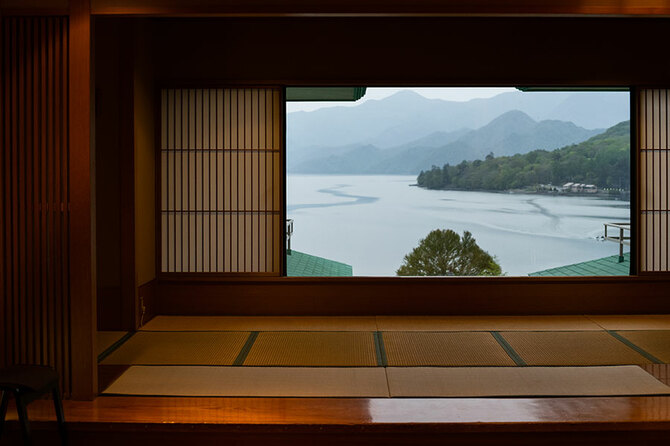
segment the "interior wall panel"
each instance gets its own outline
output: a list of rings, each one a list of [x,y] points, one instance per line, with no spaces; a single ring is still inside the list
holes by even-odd
[[[69,4],[69,0],[0,0],[0,8],[8,10],[12,10],[27,11],[31,10],[32,14],[36,14],[37,11],[54,11],[67,10]]]
[[[250,17],[246,18],[166,18],[147,20],[154,42],[156,74],[161,81],[173,85],[179,81],[225,83],[232,86],[241,84],[302,86],[357,85],[392,87],[400,85],[433,86],[504,86],[531,85],[600,86],[665,85],[670,77],[670,63],[658,54],[665,54],[670,17],[642,18],[483,17]]]
[[[173,13],[199,13],[275,15],[308,14],[414,14],[418,13],[451,14],[457,15],[476,14],[538,15],[545,14],[582,15],[638,15],[669,14],[670,8],[666,0],[649,0],[633,2],[625,2],[614,0],[547,0],[540,2],[525,0],[510,1],[480,0],[438,2],[427,0],[386,1],[382,0],[323,0],[316,2],[293,0],[278,3],[265,0],[248,0],[244,2],[216,0],[91,0],[92,11],[97,14],[145,14],[149,12],[158,14]]]
[[[275,88],[245,88],[241,89],[164,89],[161,93],[161,180],[161,267],[163,273],[266,273],[278,275],[281,270],[279,251],[282,227],[280,223],[282,179],[281,170],[281,91]]]
[[[640,89],[638,96],[638,153],[639,175],[639,220],[638,225],[640,233],[640,271],[644,273],[653,272],[670,272],[670,158],[668,154],[670,150],[670,115],[668,111],[670,100],[670,89]]]
[[[69,313],[70,309],[69,232],[69,153],[67,124],[68,102],[68,19],[63,17],[26,17],[2,17],[2,78],[0,102],[2,153],[0,157],[0,221],[2,237],[0,244],[0,274],[2,286],[2,317],[0,329],[2,340],[0,366],[23,363],[52,365],[60,372],[62,388],[66,395],[70,393],[71,385]]]
[[[156,278],[157,269],[156,230],[156,197],[156,169],[157,145],[156,130],[157,124],[155,87],[153,73],[153,61],[151,56],[150,37],[146,29],[136,22],[133,26],[134,66],[134,82],[133,86],[134,100],[134,191],[134,232],[135,285],[140,301],[135,303],[139,308],[140,314],[147,305],[141,301],[142,297],[139,291]]]

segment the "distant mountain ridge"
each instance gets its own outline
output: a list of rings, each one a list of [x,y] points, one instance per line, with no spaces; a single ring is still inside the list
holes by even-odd
[[[308,112],[295,112],[287,114],[287,139],[289,154],[302,162],[316,149],[333,148],[351,145],[372,145],[381,149],[399,146],[437,132],[449,133],[464,129],[478,129],[508,111],[517,110],[525,113],[536,121],[552,120],[569,121],[580,127],[589,129],[610,127],[619,122],[629,119],[629,95],[624,92],[508,92],[489,98],[474,99],[463,102],[426,98],[410,90],[405,90],[381,100],[370,100],[352,107],[331,107]]]
[[[460,129],[452,132],[433,132],[414,141],[384,149],[372,144],[349,145],[338,148],[317,149],[315,154],[322,155],[293,162],[289,159],[289,171],[295,173],[370,174],[416,174],[435,165],[456,164],[466,160],[484,159],[490,152],[497,156],[506,156],[538,149],[549,150],[581,142],[604,131],[604,129],[587,130],[570,122],[554,120],[536,121],[522,111],[512,110],[502,114],[477,130]]]

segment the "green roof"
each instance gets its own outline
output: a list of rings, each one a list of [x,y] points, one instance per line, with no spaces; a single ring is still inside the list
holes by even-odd
[[[366,87],[286,87],[286,101],[356,101],[364,96],[366,92]]]
[[[341,276],[353,276],[353,267],[346,264],[299,252],[295,250],[291,250],[286,256],[287,262],[287,276],[303,277],[310,276],[320,276],[324,277]]]
[[[599,259],[568,265],[558,267],[541,271],[530,273],[529,276],[625,276],[630,275],[630,253],[624,253],[624,258],[623,262],[619,262],[619,256],[617,255],[606,257]]]

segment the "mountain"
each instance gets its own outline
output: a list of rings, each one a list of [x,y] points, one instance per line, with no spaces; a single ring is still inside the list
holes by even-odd
[[[483,126],[502,114],[512,110],[522,111],[536,121],[551,120],[569,121],[580,127],[589,128],[606,128],[629,118],[629,94],[625,92],[526,92],[514,91],[483,99],[475,99],[463,102],[426,98],[410,90],[404,90],[381,100],[369,100],[357,106],[324,108],[309,112],[295,112],[287,114],[287,147],[290,155],[305,159],[305,153],[328,147],[341,147],[354,144],[361,145],[373,145],[383,150],[411,142],[435,132],[449,133],[465,128],[475,129]]]
[[[482,161],[478,160],[455,165],[446,165],[421,172],[417,179],[418,185],[432,189],[497,190],[505,190],[532,187],[543,184],[561,185],[570,182],[594,184],[600,188],[630,189],[630,121],[625,121],[614,126],[604,132],[578,144],[570,145],[553,151],[537,150],[512,156],[488,157]]]
[[[399,152],[405,149],[416,147],[439,147],[455,141],[470,132],[471,129],[464,128],[452,132],[436,131],[410,142],[388,149],[386,149],[388,152],[395,151]]]
[[[469,132],[469,129],[460,129],[453,132],[444,132],[440,131],[431,133],[414,141],[394,147],[382,150],[371,144],[351,144],[339,147],[313,147],[308,150],[300,151],[292,151],[287,154],[287,167],[289,172],[301,172],[305,173],[312,172],[324,173],[347,172],[346,170],[342,170],[342,166],[346,164],[354,165],[353,171],[360,172],[370,168],[381,160],[393,158],[411,149],[421,148],[427,150],[445,145],[455,141]],[[363,156],[359,157],[357,151],[360,150],[369,154],[373,148],[377,149],[378,155],[377,159],[370,159],[368,164],[362,163]],[[339,159],[343,157],[352,159],[345,161]]]
[[[382,150],[372,145],[356,146],[340,154],[332,154],[317,158],[304,161],[296,166],[291,172],[300,173],[315,173],[330,174],[353,173],[361,173],[378,163],[383,157]]]
[[[603,131],[601,130],[588,130],[577,126],[570,122],[551,120],[537,122],[521,111],[513,110],[502,114],[478,130],[432,133],[415,141],[394,147],[383,149],[371,144],[345,146],[340,149],[328,149],[323,151],[320,156],[289,164],[289,171],[297,173],[387,174],[416,174],[422,170],[430,169],[433,165],[457,164],[464,160],[484,159],[489,153],[500,156],[524,153],[538,149],[551,150],[570,144],[581,142]]]

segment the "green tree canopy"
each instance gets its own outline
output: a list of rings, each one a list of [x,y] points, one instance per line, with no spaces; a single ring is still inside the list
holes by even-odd
[[[614,126],[604,132],[578,144],[568,146],[552,151],[539,150],[511,156],[495,157],[491,152],[484,160],[464,161],[454,166],[447,164],[442,167],[434,166],[429,171],[422,171],[417,178],[418,185],[430,189],[483,190],[505,190],[535,186],[541,184],[562,185],[569,182],[594,184],[601,188],[622,188],[628,190],[630,185],[630,121],[625,121]]]
[[[430,232],[413,251],[405,256],[402,264],[395,274],[399,276],[494,276],[502,274],[501,267],[492,256],[479,247],[469,231],[464,231],[462,238],[452,230],[447,229],[443,230],[437,229]]]

